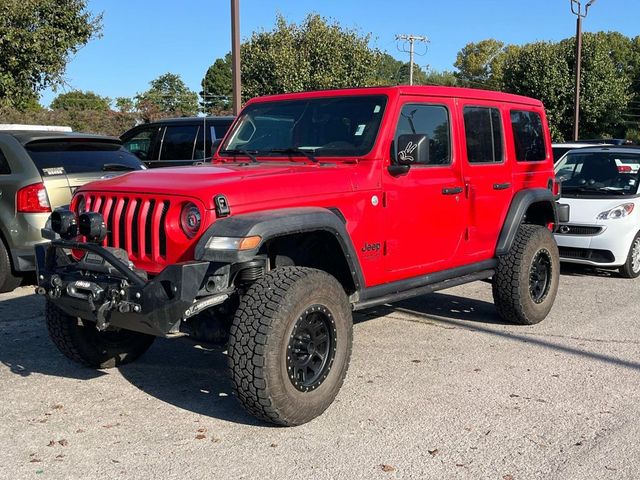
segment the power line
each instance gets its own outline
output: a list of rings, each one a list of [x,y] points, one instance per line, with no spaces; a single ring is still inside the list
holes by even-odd
[[[397,41],[404,41],[409,43],[409,50],[410,60],[409,83],[411,86],[413,83],[413,78],[414,56],[414,42],[422,42],[426,45],[429,41],[427,37],[425,36],[410,34],[400,34],[395,37]]]

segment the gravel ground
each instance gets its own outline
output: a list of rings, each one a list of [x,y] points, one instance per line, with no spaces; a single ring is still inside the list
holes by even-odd
[[[252,478],[385,479],[390,478],[601,479],[640,478],[640,389],[640,337],[638,297],[640,282],[620,278],[615,274],[574,267],[563,271],[559,295],[551,315],[540,325],[530,327],[503,325],[496,316],[488,283],[475,283],[366,313],[356,318],[353,359],[345,384],[334,404],[321,417],[299,428],[276,428],[261,424],[245,413],[230,392],[222,349],[207,350],[185,340],[158,340],[140,361],[117,370],[92,371],[66,360],[49,341],[42,314],[43,303],[28,286],[0,296],[0,478],[83,478]]]

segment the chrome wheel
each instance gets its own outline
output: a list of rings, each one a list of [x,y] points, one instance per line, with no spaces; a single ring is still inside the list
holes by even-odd
[[[636,238],[631,248],[631,266],[634,273],[640,272],[640,238]]]

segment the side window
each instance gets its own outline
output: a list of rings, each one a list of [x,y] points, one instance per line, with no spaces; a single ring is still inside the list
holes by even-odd
[[[11,174],[11,170],[7,160],[4,154],[0,148],[0,175],[6,175]]]
[[[154,153],[150,151],[156,139],[159,129],[158,127],[149,127],[138,131],[134,136],[124,142],[123,146],[132,153],[136,155],[140,159],[144,161],[149,160],[156,160],[149,157]]]
[[[545,136],[541,117],[538,113],[531,111],[519,111],[515,110],[511,112],[511,120],[515,145],[516,157],[518,161],[541,161],[546,159]]]
[[[394,145],[396,145],[400,135],[409,134],[425,134],[429,143],[429,165],[447,165],[451,163],[450,146],[450,125],[448,111],[444,106],[437,105],[415,104],[407,104],[402,107],[394,138]]]
[[[467,153],[467,158],[470,163],[499,163],[503,161],[503,137],[500,111],[496,108],[486,107],[465,107],[463,112]]]
[[[160,154],[160,160],[189,160],[193,159],[194,145],[199,128],[199,126],[168,126],[165,133],[162,144],[162,150]]]

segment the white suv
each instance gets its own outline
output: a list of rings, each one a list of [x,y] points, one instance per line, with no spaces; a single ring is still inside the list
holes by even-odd
[[[584,148],[568,152],[555,166],[557,179],[562,183],[562,203],[570,205],[570,222],[559,225],[556,235],[561,261],[586,264],[609,268],[618,268],[623,276],[633,278],[640,276],[640,198],[638,194],[639,172],[634,166],[640,164],[640,148],[608,146]],[[622,166],[631,166],[631,168],[619,168]]]

